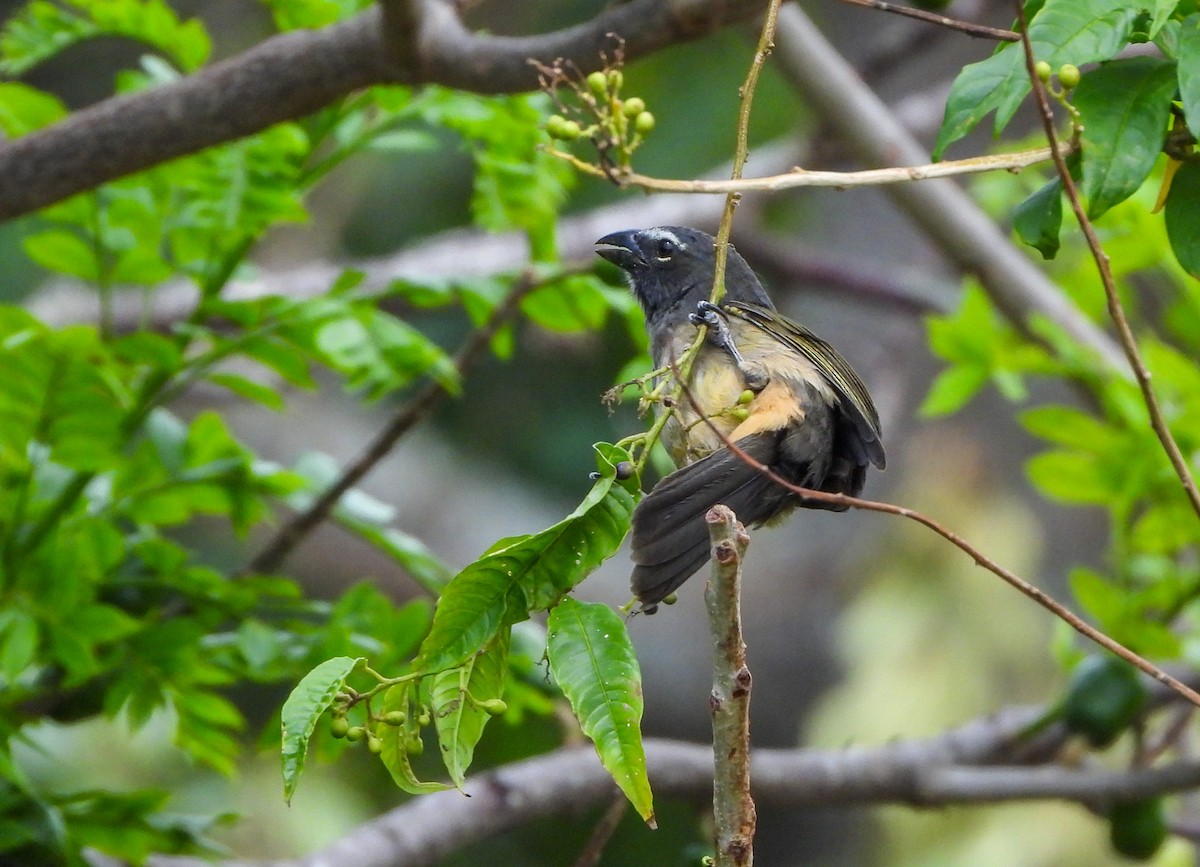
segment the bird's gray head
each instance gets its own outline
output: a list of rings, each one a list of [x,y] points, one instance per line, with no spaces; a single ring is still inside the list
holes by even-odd
[[[675,320],[695,311],[698,302],[709,298],[713,283],[715,260],[715,239],[705,232],[687,227],[668,226],[616,232],[597,240],[596,253],[626,271],[634,294],[640,304],[651,327],[665,320]],[[753,302],[769,308],[773,306],[757,278],[743,258],[730,246],[728,252],[725,282],[727,299]]]

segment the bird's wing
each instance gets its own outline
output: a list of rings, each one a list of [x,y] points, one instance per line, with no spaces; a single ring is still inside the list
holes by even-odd
[[[822,375],[841,398],[842,407],[851,420],[872,462],[881,469],[885,467],[886,461],[881,441],[880,423],[877,411],[865,385],[848,363],[830,344],[818,337],[802,325],[772,310],[751,303],[739,301],[725,301],[721,306],[723,310],[757,327],[808,359]]]

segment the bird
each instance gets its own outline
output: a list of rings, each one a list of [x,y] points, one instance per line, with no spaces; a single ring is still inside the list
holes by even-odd
[[[702,414],[685,398],[657,411],[671,412],[660,436],[677,469],[660,480],[634,509],[631,525],[632,588],[641,612],[650,614],[709,560],[710,544],[705,513],[718,502],[730,507],[745,526],[758,527],[775,521],[798,507],[845,511],[845,506],[803,498],[774,482],[725,446],[722,436],[782,477],[800,487],[857,497],[864,485],[868,466],[886,468],[879,415],[863,381],[831,345],[778,311],[750,266],[732,246],[728,246],[723,298],[710,304],[716,261],[716,240],[706,232],[682,226],[660,226],[612,232],[595,242],[595,252],[622,270],[644,315],[653,364],[657,370],[676,364],[704,325],[707,333],[690,370],[686,386]]]

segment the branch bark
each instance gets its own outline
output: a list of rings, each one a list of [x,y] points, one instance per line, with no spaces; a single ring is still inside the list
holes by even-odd
[[[713,553],[712,577],[705,592],[713,650],[714,681],[710,701],[713,734],[714,778],[713,800],[715,835],[715,862],[718,867],[750,867],[753,862],[753,842],[756,826],[756,812],[751,795],[749,713],[752,678],[747,664],[740,612],[741,566],[750,537],[729,507],[718,505],[709,510],[706,516]]]
[[[1052,763],[1070,735],[1058,722],[1029,735],[1047,715],[1047,708],[1009,707],[931,738],[895,741],[882,745],[836,749],[758,749],[751,759],[754,797],[761,803],[793,807],[899,803],[934,808],[953,804],[1043,799],[1077,801],[1094,807],[1113,801],[1183,791],[1200,785],[1200,762],[1184,761],[1149,769],[1097,770]],[[268,861],[227,860],[219,863],[192,857],[154,857],[150,867],[318,867],[335,864],[351,867],[432,867],[453,852],[542,818],[578,815],[579,811],[609,803],[613,784],[590,746],[576,746],[474,775],[466,784],[470,799],[453,790],[419,797],[358,828],[324,849],[299,859]],[[658,796],[704,803],[712,794],[713,770],[711,746],[648,738],[645,745],[651,780]],[[98,867],[114,867],[113,863],[97,855],[90,860]],[[1161,690],[1154,702],[1170,701]]]
[[[376,84],[439,84],[480,93],[510,93],[538,89],[537,73],[528,60],[568,59],[585,72],[601,65],[601,49],[610,51],[623,39],[626,59],[634,59],[671,44],[698,38],[730,23],[750,17],[766,6],[764,0],[638,0],[611,7],[585,23],[546,34],[518,37],[473,34],[465,28],[448,0],[389,0],[383,13],[378,6],[335,26],[279,34],[240,54],[171,84],[108,99],[33,134],[0,143],[0,221],[25,214],[101,184],[199,150],[256,133],[278,122],[305,117],[357,89]]]

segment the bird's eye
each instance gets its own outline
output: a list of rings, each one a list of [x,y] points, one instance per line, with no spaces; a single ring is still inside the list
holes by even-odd
[[[667,238],[659,239],[656,249],[656,256],[659,261],[666,261],[670,260],[678,248],[675,242]]]

